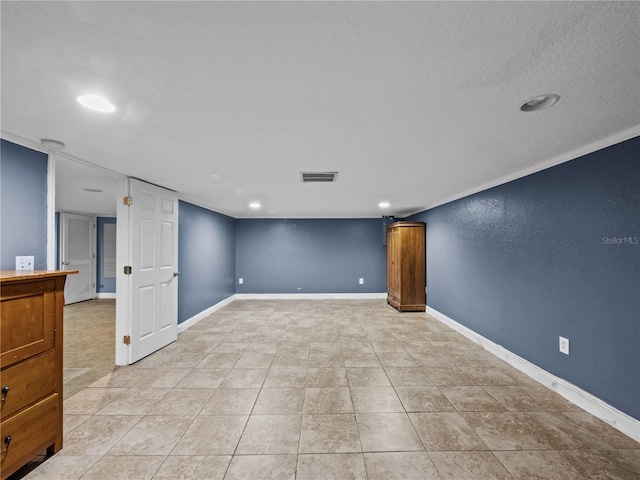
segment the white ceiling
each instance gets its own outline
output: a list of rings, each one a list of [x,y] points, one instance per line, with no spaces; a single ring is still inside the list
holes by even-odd
[[[68,154],[123,175],[136,177],[178,191],[183,198],[235,217],[311,218],[368,217],[413,213],[536,169],[585,146],[640,126],[640,4],[633,2],[80,2],[1,2],[2,135],[36,141],[48,137],[65,143]],[[79,105],[75,98],[84,93],[101,93],[118,107],[114,114],[98,114]],[[519,104],[544,92],[562,96],[558,104],[542,112],[522,113]],[[336,184],[306,185],[300,183],[300,170],[340,172]],[[248,209],[253,200],[263,204],[259,212]],[[377,207],[380,200],[392,203],[386,212]]]

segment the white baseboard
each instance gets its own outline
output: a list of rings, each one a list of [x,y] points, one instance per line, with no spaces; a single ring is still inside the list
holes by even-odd
[[[114,292],[112,293],[97,293],[96,296],[97,299],[116,299],[116,293]]]
[[[426,313],[455,330],[470,340],[527,375],[598,418],[604,421],[636,441],[640,442],[640,421],[617,409],[600,399],[565,380],[552,374],[495,343],[427,305]]]
[[[178,333],[181,333],[193,326],[203,319],[210,315],[214,312],[227,305],[231,303],[235,300],[235,294],[225,299],[210,307],[186,320],[178,324],[177,329]]]
[[[235,294],[235,299],[238,300],[315,300],[330,299],[341,300],[376,299],[387,299],[387,293],[294,293],[286,294]]]

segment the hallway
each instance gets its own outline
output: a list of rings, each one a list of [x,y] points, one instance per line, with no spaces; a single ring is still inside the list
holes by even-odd
[[[115,300],[109,299],[96,299],[64,306],[63,374],[64,399],[69,398],[91,384],[114,371],[115,357]]]

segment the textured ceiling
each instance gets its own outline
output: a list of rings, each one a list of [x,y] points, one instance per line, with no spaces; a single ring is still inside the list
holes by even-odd
[[[640,126],[640,4],[631,2],[1,2],[2,136],[36,141],[48,137],[64,142],[68,154],[117,173],[138,178],[178,191],[183,198],[235,217],[375,217],[386,214],[402,215],[418,211],[533,170],[584,146]],[[118,107],[114,114],[97,114],[81,107],[74,99],[84,93],[102,93]],[[561,95],[560,103],[542,112],[520,113],[520,103],[545,92]],[[340,172],[336,184],[301,184],[300,170]],[[247,205],[258,200],[263,209],[252,212]],[[388,211],[378,208],[379,201],[391,202]]]

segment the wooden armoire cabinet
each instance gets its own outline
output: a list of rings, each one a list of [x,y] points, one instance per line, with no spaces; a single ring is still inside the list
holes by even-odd
[[[0,345],[1,422],[0,427],[0,475],[3,480],[45,450],[51,455],[62,449],[62,379],[62,348],[64,287],[66,275],[77,271],[4,271],[0,272]]]
[[[387,244],[387,288],[388,292],[387,299],[388,303],[400,311],[425,311],[425,287],[426,275],[425,252],[425,236],[426,224],[422,222],[396,222],[386,226]]]

